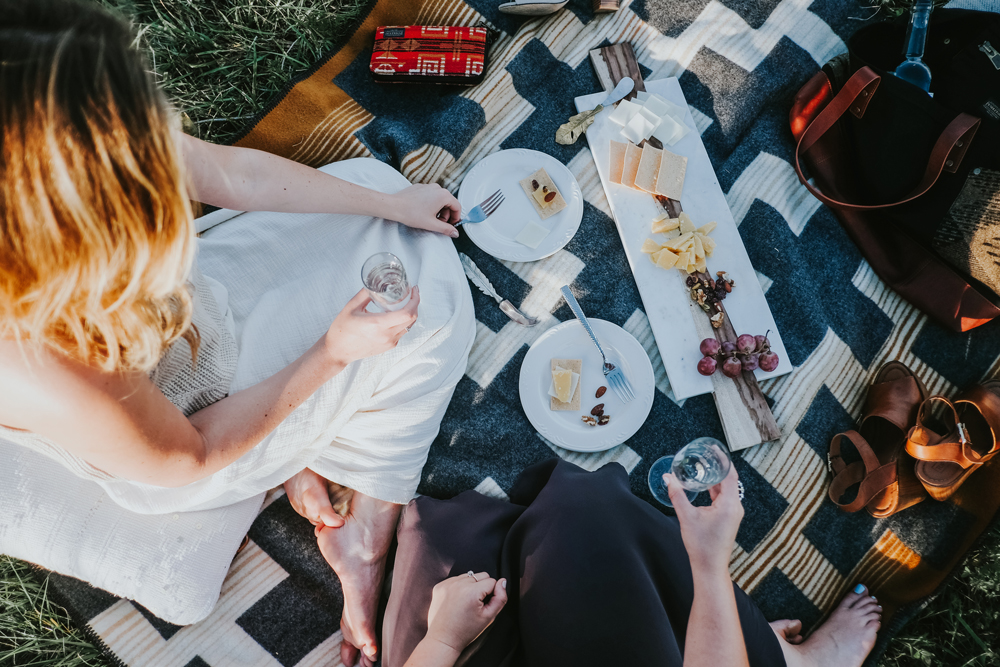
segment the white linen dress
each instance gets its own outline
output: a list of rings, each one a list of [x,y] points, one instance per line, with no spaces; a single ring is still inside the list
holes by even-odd
[[[221,210],[199,219],[198,266],[191,279],[195,289],[195,321],[202,338],[197,367],[192,368],[188,344],[182,340],[172,346],[150,377],[186,415],[225,396],[256,384],[290,364],[323,336],[343,306],[361,289],[361,266],[370,255],[387,250],[401,258],[411,285],[419,285],[421,297],[417,321],[394,350],[353,363],[319,389],[250,452],[214,475],[180,488],[155,487],[106,474],[37,435],[2,430],[0,445],[23,445],[43,453],[80,476],[95,480],[117,504],[136,513],[155,514],[218,508],[253,497],[309,467],[330,480],[387,502],[406,503],[414,496],[426,455],[456,386],[464,373],[476,330],[470,291],[451,239],[372,217],[322,214],[245,213]],[[372,159],[355,159],[326,166],[321,170],[371,189],[394,193],[410,185],[404,177],[389,166]]]

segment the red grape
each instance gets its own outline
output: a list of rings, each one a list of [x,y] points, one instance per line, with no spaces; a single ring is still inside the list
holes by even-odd
[[[699,361],[697,365],[698,372],[703,375],[708,376],[713,375],[717,368],[717,363],[715,359],[709,356],[705,356]]]
[[[719,342],[714,338],[705,338],[700,345],[700,350],[703,355],[707,357],[715,356],[719,351],[721,347]]]
[[[742,362],[744,371],[752,372],[757,369],[759,365],[759,355],[756,353],[751,353],[744,358]]]
[[[762,371],[769,372],[775,370],[779,363],[779,358],[776,353],[769,351],[760,355],[759,360],[759,366]],[[722,371],[726,371],[724,367]]]
[[[755,346],[757,352],[762,352],[770,347],[769,341],[766,335],[758,335],[754,337],[755,339]]]
[[[740,352],[747,353],[752,352],[755,346],[755,340],[754,336],[747,334],[743,334],[738,337],[736,344]]]
[[[742,364],[739,359],[732,357],[728,357],[724,362],[722,366],[722,371],[724,375],[731,378],[735,378],[739,376],[742,370]]]
[[[731,354],[736,351],[736,346],[733,342],[729,341],[724,341],[721,346],[722,353],[727,356]]]

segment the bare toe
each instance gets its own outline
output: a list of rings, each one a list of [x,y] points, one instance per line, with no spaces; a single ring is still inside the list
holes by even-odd
[[[860,587],[847,594],[825,622],[800,646],[792,646],[800,664],[810,667],[834,665],[841,667],[860,667],[868,654],[874,646],[881,620],[881,608],[865,587]]]

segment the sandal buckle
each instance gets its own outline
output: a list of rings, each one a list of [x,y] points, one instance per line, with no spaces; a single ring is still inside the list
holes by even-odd
[[[969,440],[967,428],[963,422],[958,422],[956,426],[959,439],[960,442],[963,446],[969,444],[970,440]]]
[[[826,454],[827,463],[827,467],[830,474],[833,475],[834,473],[832,463],[832,459],[830,454],[829,451]]]

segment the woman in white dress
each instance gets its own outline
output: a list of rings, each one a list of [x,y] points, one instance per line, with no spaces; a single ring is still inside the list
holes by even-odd
[[[161,513],[222,507],[283,483],[294,508],[315,524],[320,549],[342,581],[345,597],[343,662],[370,664],[376,659],[375,614],[386,554],[400,508],[413,497],[428,448],[465,366],[475,331],[471,297],[451,241],[461,208],[452,195],[436,185],[410,185],[400,174],[375,160],[354,160],[315,170],[263,152],[210,145],[180,133],[122,23],[94,7],[70,0],[0,0],[0,189],[0,437],[36,450],[101,485],[113,500],[136,513]],[[394,313],[369,313],[359,270],[366,257],[382,250],[400,255],[413,288],[408,306]],[[355,489],[346,519],[333,511],[327,491],[327,480]],[[198,221],[205,233],[197,240],[190,199],[224,208]]]

